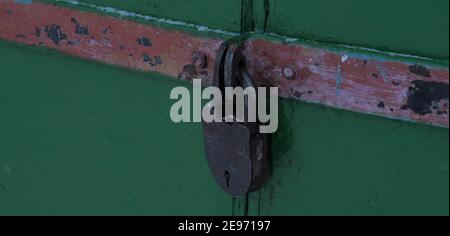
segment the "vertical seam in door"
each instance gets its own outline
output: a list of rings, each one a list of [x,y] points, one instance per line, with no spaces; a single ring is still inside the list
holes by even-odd
[[[270,2],[271,0],[264,0],[264,27],[263,32],[266,33],[268,29],[268,24],[270,13],[270,8],[271,4]],[[274,1],[276,0],[273,0]]]
[[[241,0],[241,34],[243,34],[248,33],[254,31],[254,13],[253,9],[254,5],[254,0]]]

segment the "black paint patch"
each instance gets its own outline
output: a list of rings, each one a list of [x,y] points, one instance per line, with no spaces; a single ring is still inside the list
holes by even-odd
[[[188,81],[192,81],[198,74],[197,70],[196,69],[195,65],[188,64],[190,65],[186,65],[183,67],[183,71],[184,72],[180,73],[179,78],[180,79]]]
[[[35,35],[36,37],[40,37],[41,35],[41,29],[37,27],[35,27]]]
[[[143,37],[141,38],[140,38],[136,40],[138,44],[143,46],[146,47],[151,47],[152,45],[151,40],[150,42],[149,38]]]
[[[385,108],[385,104],[382,100],[377,106],[379,108],[384,109]]]
[[[109,25],[108,27],[103,29],[104,30],[101,30],[102,33],[106,35],[106,34],[111,33],[109,32],[113,30],[112,29]]]
[[[71,18],[71,22],[75,24],[78,23],[76,19],[73,17]]]
[[[419,65],[414,65],[409,67],[409,71],[414,74],[425,77],[431,77],[431,71],[427,68],[423,66]]]
[[[51,24],[53,25],[49,25],[45,26],[45,30],[43,30],[47,33],[47,37],[51,40],[57,45],[59,45],[59,43],[61,40],[65,40],[67,39],[67,35],[62,32],[60,27],[59,25]]]
[[[155,56],[154,59],[154,61],[150,63],[151,66],[155,66],[163,64],[162,63],[162,61],[160,56]]]
[[[302,97],[303,93],[299,92],[300,91],[295,91],[294,96],[299,99],[300,98]]]
[[[440,103],[441,100],[448,99],[449,95],[449,85],[444,83],[432,82],[422,81],[418,80],[412,82],[413,86],[409,88],[408,99],[407,104],[400,108],[404,110],[409,109],[413,110],[417,114],[424,115],[429,114],[433,112],[433,104]]]
[[[391,83],[395,86],[399,86],[400,84],[398,82],[394,81]]]
[[[144,53],[143,54],[143,61],[146,62],[150,62],[151,59],[149,55]]]
[[[379,75],[375,73],[374,74],[373,72],[372,77],[377,78],[379,78]]]
[[[208,80],[209,74],[208,76],[208,71],[206,68],[202,68],[197,65],[196,64],[195,60],[193,60],[192,64],[188,64],[183,66],[183,69],[181,73],[179,73],[178,78],[182,80],[191,81],[194,79]],[[159,57],[155,57],[156,62],[160,62],[161,58]]]
[[[85,26],[81,26],[81,25],[77,23],[75,27],[75,33],[79,35],[89,35],[89,31],[87,25]]]
[[[67,43],[67,45],[71,45],[72,46],[80,44],[80,40],[69,40]]]
[[[26,39],[26,36],[22,34],[18,34],[17,33],[16,38],[19,38]]]
[[[162,64],[161,57],[159,56],[151,57],[147,54],[145,53],[141,54],[143,55],[143,62],[145,62],[149,64],[150,66],[154,67]]]

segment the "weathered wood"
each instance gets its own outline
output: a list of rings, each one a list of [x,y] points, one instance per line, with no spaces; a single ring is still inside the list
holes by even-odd
[[[411,120],[439,126],[448,127],[449,118],[448,89],[449,77],[448,68],[428,67],[420,65],[382,59],[366,56],[333,51],[296,45],[279,44],[263,40],[256,39],[247,42],[246,53],[253,76],[262,85],[276,86],[280,88],[281,96],[314,103],[318,103],[334,107],[371,114],[400,119]],[[291,78],[283,73],[296,74]]]
[[[282,44],[266,40],[253,39],[246,42],[246,52],[252,72],[256,80],[262,85],[279,86],[282,96],[343,109],[382,116],[419,122],[439,126],[448,127],[448,80],[448,68],[417,64],[385,59],[367,54],[356,54],[343,51],[335,51],[296,44]],[[196,77],[202,78],[205,85],[210,85],[215,54],[223,40],[191,35],[187,33],[141,24],[135,22],[37,2],[30,4],[18,4],[10,0],[0,1],[0,38],[30,45],[39,45],[55,49],[71,55],[138,70],[151,71],[189,81]]]
[[[208,61],[213,61],[215,56],[215,49],[219,47],[222,41],[215,39],[196,37],[181,32],[154,27],[116,18],[56,6],[38,2],[30,4],[18,4],[10,0],[0,3],[0,38],[30,45],[36,45],[48,47],[76,56],[133,69],[156,72],[174,77],[178,77],[189,80],[193,77],[201,77],[207,79],[212,72],[213,63],[209,63],[205,68],[197,68],[194,64],[195,55],[200,52],[207,57]]]

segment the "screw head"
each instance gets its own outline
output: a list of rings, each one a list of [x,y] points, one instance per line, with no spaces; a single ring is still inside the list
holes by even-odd
[[[284,77],[289,80],[293,80],[297,79],[297,71],[291,67],[285,67],[282,71]]]

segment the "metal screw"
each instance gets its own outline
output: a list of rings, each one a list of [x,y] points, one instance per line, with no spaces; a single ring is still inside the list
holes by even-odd
[[[282,71],[284,77],[289,80],[293,80],[297,79],[297,71],[294,69],[290,67],[285,67]]]
[[[204,53],[200,52],[196,51],[198,52],[195,52],[192,58],[194,64],[196,68],[201,69],[205,69],[208,65],[207,57]]]

